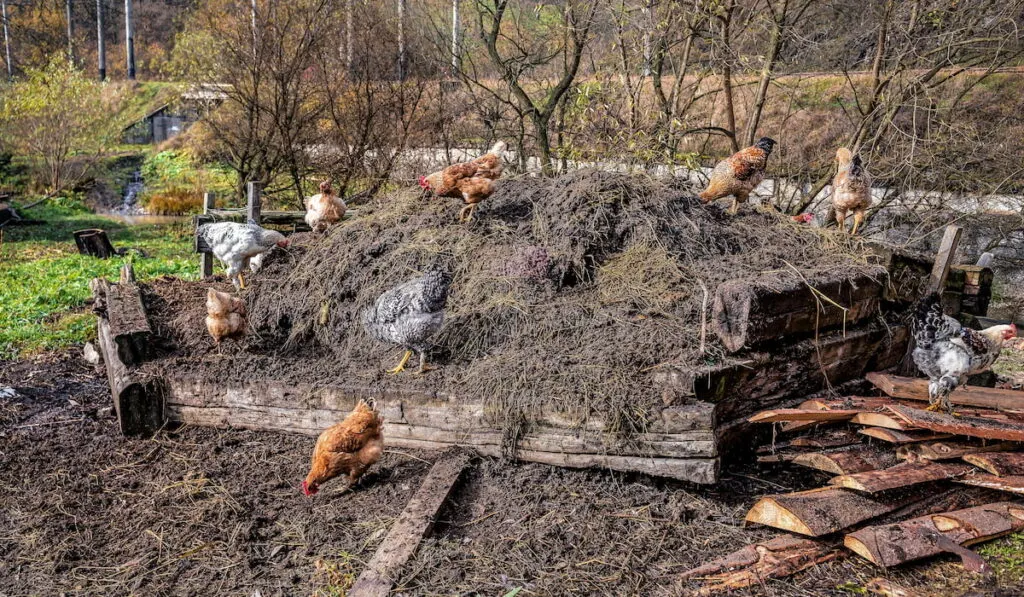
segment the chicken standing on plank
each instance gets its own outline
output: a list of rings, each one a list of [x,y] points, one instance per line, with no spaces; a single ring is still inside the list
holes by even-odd
[[[426,352],[429,347],[429,340],[442,326],[451,278],[450,274],[438,268],[433,268],[424,275],[401,284],[379,296],[373,306],[364,310],[362,316],[364,327],[371,335],[379,340],[403,346],[407,350],[399,364],[388,372],[394,374],[402,372],[414,351],[419,353],[420,362],[417,373],[421,374],[429,370],[426,364]]]
[[[431,191],[438,197],[462,198],[466,205],[459,213],[459,220],[463,222],[471,220],[477,205],[492,194],[494,190],[493,181],[501,176],[503,169],[502,155],[506,147],[504,141],[498,141],[489,152],[472,161],[453,165],[427,176],[420,177],[419,184],[423,189]]]
[[[863,220],[866,210],[871,206],[871,175],[864,169],[860,156],[852,154],[850,150],[844,147],[837,150],[836,157],[838,169],[833,181],[833,193],[832,200],[835,211],[835,216],[840,229],[846,231],[845,222],[848,212],[852,212],[854,216],[854,223],[851,234],[855,235]]]
[[[246,224],[224,222],[205,224],[199,227],[198,233],[213,253],[226,266],[228,276],[236,287],[241,289],[245,288],[242,270],[249,267],[251,258],[271,250],[274,246],[287,247],[288,241],[281,233],[263,228],[251,221]]]
[[[321,433],[314,447],[310,471],[301,486],[305,496],[311,496],[318,492],[320,485],[333,478],[343,475],[348,477],[349,487],[355,484],[368,468],[378,461],[383,450],[382,422],[378,413],[361,399],[353,411],[341,422],[332,426]]]
[[[753,146],[746,148],[719,162],[712,171],[707,188],[699,196],[704,203],[709,203],[728,196],[734,196],[730,214],[736,215],[739,203],[745,203],[749,195],[763,179],[768,159],[776,142],[769,137],[762,137]]]
[[[341,221],[347,209],[347,205],[338,195],[334,194],[329,180],[325,180],[319,184],[320,193],[306,198],[305,203],[306,210],[305,221],[315,232],[324,232],[330,225]]]
[[[1004,341],[1017,335],[1016,325],[998,325],[979,331],[964,327],[956,320],[943,313],[939,293],[932,293],[918,304],[914,318],[914,336],[915,346],[912,356],[919,369],[929,378],[929,410],[937,410],[940,405],[952,414],[949,394],[967,381],[968,376],[982,372],[990,368],[999,355]]]
[[[238,338],[245,334],[246,328],[246,310],[244,302],[240,299],[229,294],[210,288],[208,292],[206,305],[208,313],[206,320],[207,329],[219,349],[222,340],[226,338]]]

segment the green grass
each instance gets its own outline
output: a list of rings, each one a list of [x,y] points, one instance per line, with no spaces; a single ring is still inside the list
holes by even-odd
[[[1024,581],[1024,533],[1015,533],[978,547],[977,551],[994,569],[1002,585],[1011,584],[1015,585]]]
[[[96,277],[117,278],[119,269],[127,259],[132,259],[137,277],[143,281],[166,274],[194,278],[197,274],[197,262],[192,251],[191,222],[128,226],[111,219],[91,213],[74,201],[56,200],[52,203],[23,212],[23,217],[46,220],[46,225],[9,227],[4,230],[3,244],[0,248],[0,328],[0,358],[12,358],[83,343],[95,336],[95,320],[84,306],[90,296],[89,281]],[[129,257],[104,260],[78,255],[71,232],[85,228],[104,228],[116,248],[142,249],[146,257],[131,252]]]

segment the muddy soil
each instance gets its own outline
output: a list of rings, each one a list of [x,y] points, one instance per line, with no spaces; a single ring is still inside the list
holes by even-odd
[[[19,394],[0,401],[0,595],[344,595],[424,477],[435,455],[429,452],[390,451],[353,492],[331,483],[313,499],[303,497],[297,486],[305,473],[312,440],[304,436],[187,427],[161,433],[151,439],[123,439],[111,414],[105,376],[75,355],[65,354],[0,365],[0,387],[13,386]],[[714,488],[607,472],[570,470],[480,458],[469,471],[441,513],[434,532],[396,578],[395,595],[686,595],[695,585],[679,583],[677,573],[773,534],[765,529],[743,529],[741,518],[759,496],[821,485],[825,477],[781,467],[739,470]],[[1020,580],[997,564],[999,590],[964,572],[952,557],[892,572],[892,578],[927,595],[1015,595]],[[780,596],[851,595],[881,571],[850,557],[740,594]]]

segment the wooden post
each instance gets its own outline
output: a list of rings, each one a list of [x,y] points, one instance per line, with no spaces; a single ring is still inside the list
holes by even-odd
[[[105,38],[104,37],[104,0],[97,0],[97,40],[98,46],[97,55],[99,80],[103,82],[106,78]]]
[[[202,279],[209,279],[213,274],[213,255],[207,251],[200,253],[200,274]],[[203,198],[203,214],[208,214],[210,210],[215,207],[215,197],[214,193],[206,192]]]
[[[261,194],[262,184],[258,181],[249,181],[247,184],[247,208],[246,210],[247,220],[255,222],[258,226],[261,222]]]
[[[132,10],[132,4],[131,0],[125,0],[125,27],[126,35],[125,39],[126,45],[127,76],[129,80],[135,80],[136,76],[134,42],[134,32]]]

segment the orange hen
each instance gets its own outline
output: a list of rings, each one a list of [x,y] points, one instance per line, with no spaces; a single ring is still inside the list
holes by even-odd
[[[743,149],[717,164],[711,174],[707,188],[699,196],[705,204],[732,195],[733,201],[730,213],[735,214],[738,209],[738,204],[746,202],[749,195],[763,179],[768,159],[776,143],[772,138],[762,137],[753,146]]]
[[[238,338],[245,334],[246,326],[246,310],[244,302],[239,298],[227,293],[215,290],[211,287],[208,291],[206,306],[208,313],[206,320],[207,329],[219,348],[221,341],[226,338]]]
[[[502,155],[506,146],[504,142],[498,141],[488,153],[471,161],[452,165],[442,170],[420,178],[419,183],[421,187],[432,192],[439,197],[462,198],[466,205],[459,213],[459,221],[471,221],[477,205],[492,194],[494,190],[493,181],[501,176],[503,169]]]
[[[342,475],[347,475],[350,486],[356,483],[369,467],[378,461],[383,450],[382,422],[378,413],[365,402],[361,400],[350,414],[341,422],[325,430],[318,438],[313,453],[310,471],[301,486],[305,495],[310,496],[318,492],[320,485],[329,480]]]

